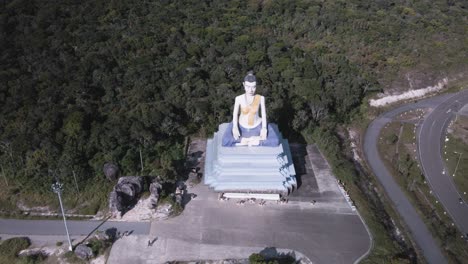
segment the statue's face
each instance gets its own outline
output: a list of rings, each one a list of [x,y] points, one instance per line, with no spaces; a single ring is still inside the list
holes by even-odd
[[[256,87],[256,82],[246,82],[248,81],[244,82],[243,83],[245,91],[245,92],[247,95],[251,95],[251,96],[255,95]]]

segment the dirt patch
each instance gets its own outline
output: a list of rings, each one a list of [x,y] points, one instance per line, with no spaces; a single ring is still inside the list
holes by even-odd
[[[47,213],[53,213],[50,208],[49,206],[40,206],[30,207],[25,204],[22,200],[20,200],[17,202],[17,206],[21,211],[30,212]]]
[[[413,90],[408,91],[398,94],[389,95],[381,94],[379,95],[380,99],[371,99],[369,102],[371,106],[375,107],[379,107],[383,106],[400,101],[411,99],[419,98],[427,95],[441,90],[446,87],[449,81],[448,78],[444,78],[437,82],[432,86],[428,86],[424,88]]]
[[[415,155],[417,155],[416,151],[417,149],[415,144],[404,144],[405,147],[409,153],[414,153],[415,157],[415,160],[417,160],[417,156]]]
[[[454,137],[459,139],[463,141],[464,143],[468,145],[468,116],[457,116],[456,121],[452,122],[450,126],[449,127],[449,133],[451,133]]]
[[[362,156],[360,151],[359,146],[361,146],[361,142],[359,132],[358,130],[351,128],[348,129],[348,134],[350,142],[350,145],[352,152],[354,160],[358,162],[359,163],[363,163],[363,161]]]
[[[426,109],[419,109],[411,110],[403,112],[394,118],[395,121],[407,122],[411,122],[415,123],[418,122],[423,119],[425,115],[429,113],[432,109],[424,108]]]
[[[447,78],[451,81],[457,81],[461,80],[466,79],[466,67],[455,67],[443,72],[439,71],[435,71],[428,65],[424,66],[420,64],[417,68],[413,67],[409,69],[401,71],[397,76],[391,80],[388,86],[384,87],[384,90],[391,93],[400,93],[405,90],[412,89],[410,90],[431,86],[439,81],[444,78]]]

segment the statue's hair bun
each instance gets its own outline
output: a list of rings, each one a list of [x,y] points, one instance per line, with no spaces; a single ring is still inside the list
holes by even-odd
[[[245,77],[244,78],[244,82],[256,82],[256,78],[253,72],[254,71],[249,71]]]

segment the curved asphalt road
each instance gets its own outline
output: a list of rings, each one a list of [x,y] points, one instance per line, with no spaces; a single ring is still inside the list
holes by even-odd
[[[434,193],[449,214],[460,231],[464,234],[468,234],[468,206],[464,200],[461,204],[459,199],[463,198],[458,192],[455,186],[451,175],[447,171],[441,153],[447,127],[450,122],[454,117],[456,112],[468,102],[468,90],[464,90],[452,96],[436,107],[424,121],[419,130],[418,142],[420,159],[425,176]]]
[[[368,163],[376,176],[384,188],[397,210],[408,226],[411,234],[422,251],[426,259],[430,263],[447,263],[447,261],[427,228],[422,220],[419,216],[414,208],[398,185],[394,180],[391,174],[386,168],[382,160],[380,159],[377,147],[377,141],[379,137],[380,131],[386,124],[392,121],[393,117],[403,112],[414,109],[426,107],[433,107],[441,104],[453,95],[442,95],[415,103],[401,106],[396,109],[385,113],[380,116],[371,123],[368,128],[364,140],[364,152]]]

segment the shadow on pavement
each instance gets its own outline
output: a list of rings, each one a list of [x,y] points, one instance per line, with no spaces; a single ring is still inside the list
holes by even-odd
[[[97,226],[83,239],[75,245],[72,246],[73,250],[79,245],[83,243],[96,231],[105,223],[110,219],[110,216],[106,218]],[[107,229],[105,232],[107,236],[108,236],[114,240],[118,237],[118,233],[117,228],[114,227]],[[128,235],[134,232],[133,231],[129,231],[131,232],[126,235]]]
[[[278,252],[276,248],[274,247],[267,247],[262,250],[258,253],[264,258],[266,262],[264,263],[272,263],[287,264],[291,264],[296,263],[296,257],[294,251],[285,253],[281,252]]]

